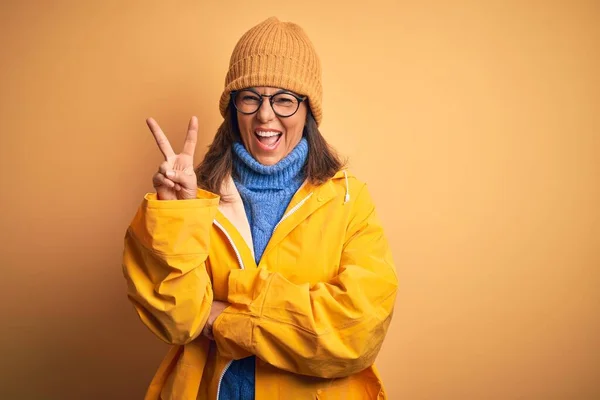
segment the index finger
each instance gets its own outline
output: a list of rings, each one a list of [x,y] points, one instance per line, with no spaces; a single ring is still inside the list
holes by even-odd
[[[164,156],[166,161],[176,155],[173,150],[166,136],[156,121],[152,118],[147,118],[146,122],[151,131],[160,150]]]
[[[188,127],[187,135],[186,136],[182,153],[186,154],[193,157],[195,150],[197,141],[198,129],[198,122],[197,117],[193,116],[190,120]]]

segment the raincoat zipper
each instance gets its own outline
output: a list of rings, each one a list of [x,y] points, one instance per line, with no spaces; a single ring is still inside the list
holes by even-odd
[[[273,230],[274,232],[278,226],[286,219],[289,217],[299,209],[313,194],[311,191],[308,195],[295,206],[287,212],[275,226]]]
[[[215,227],[216,226],[221,230],[228,240],[234,251],[236,255],[240,268],[240,269],[245,270],[244,265],[240,254],[231,237],[224,227],[216,220],[213,221]],[[216,400],[220,399],[219,398],[222,380],[224,376],[231,364],[232,364],[233,360],[227,363],[220,376],[217,389],[217,393]]]
[[[220,376],[218,384],[216,399],[217,400],[219,399],[220,391],[222,382],[222,378],[223,380],[225,374],[232,363],[234,361],[232,360],[227,363]]]
[[[217,226],[224,234],[227,238],[235,253],[240,267],[240,269],[244,270],[245,268],[240,254],[231,237],[224,227],[216,220],[212,221],[216,227]]]

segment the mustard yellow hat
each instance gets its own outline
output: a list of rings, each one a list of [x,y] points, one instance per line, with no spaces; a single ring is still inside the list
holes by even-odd
[[[293,23],[280,21],[275,17],[271,17],[247,31],[238,42],[232,53],[228,72],[225,81],[225,87],[220,99],[220,112],[224,116],[230,101],[230,91],[251,87],[267,86],[283,88],[304,96],[308,96],[310,108],[318,126],[322,119],[322,74],[320,62],[313,45],[301,27]]]

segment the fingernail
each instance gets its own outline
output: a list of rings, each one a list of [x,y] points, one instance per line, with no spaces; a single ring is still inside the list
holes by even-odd
[[[167,174],[167,177],[171,178],[175,176],[175,175],[174,171],[167,171],[166,176]]]

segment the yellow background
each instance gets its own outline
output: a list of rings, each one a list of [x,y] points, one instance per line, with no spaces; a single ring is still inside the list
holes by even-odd
[[[600,399],[600,102],[600,2],[594,1],[389,1],[336,2],[306,1],[3,1],[0,6],[0,216],[1,276],[0,399],[139,399],[167,348],[140,323],[127,299],[120,265],[123,235],[162,158],[143,119],[153,115],[164,128],[176,149],[180,147],[190,115],[199,116],[198,162],[220,123],[218,104],[230,54],[238,38],[252,26],[272,15],[301,24],[314,42],[324,67],[324,136],[346,156],[354,173],[368,182],[391,243],[401,283],[394,320],[377,362],[391,399]]]

